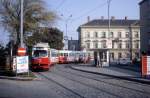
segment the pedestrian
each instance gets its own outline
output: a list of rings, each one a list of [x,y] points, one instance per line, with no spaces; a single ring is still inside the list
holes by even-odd
[[[100,67],[101,65],[100,61],[100,57],[101,56],[97,55],[97,67]]]

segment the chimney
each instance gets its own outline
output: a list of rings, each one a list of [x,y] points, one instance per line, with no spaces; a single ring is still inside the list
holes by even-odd
[[[125,16],[125,20],[128,20],[128,18],[129,17]]]
[[[87,22],[91,21],[90,20],[90,16],[87,17]]]
[[[104,20],[104,16],[101,16],[101,20]]]
[[[111,16],[111,20],[115,20],[115,17],[113,16]]]

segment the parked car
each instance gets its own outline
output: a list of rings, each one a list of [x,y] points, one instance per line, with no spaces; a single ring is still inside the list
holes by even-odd
[[[119,60],[119,64],[123,65],[127,65],[132,63],[131,62],[130,58],[120,58]]]

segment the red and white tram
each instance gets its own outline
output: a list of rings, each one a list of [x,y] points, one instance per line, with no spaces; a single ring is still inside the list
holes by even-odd
[[[37,44],[33,46],[32,53],[32,63],[31,61],[32,67],[31,65],[32,69],[42,69],[49,70],[50,67],[55,64],[60,63],[62,64],[67,63],[88,63],[91,59],[91,55],[90,57],[91,52],[89,51],[75,51],[65,50],[61,50],[51,49],[48,44],[49,43],[37,43]]]
[[[39,43],[35,45],[34,44],[32,51],[32,59],[31,64],[32,64],[31,68],[34,69],[40,69],[49,70],[50,67],[55,64],[58,63],[58,55],[57,57],[58,53],[58,50],[54,49],[50,49],[49,45],[47,44],[49,43]]]

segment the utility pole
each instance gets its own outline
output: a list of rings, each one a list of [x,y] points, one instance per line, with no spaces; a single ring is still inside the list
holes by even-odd
[[[21,18],[20,23],[20,43],[21,41],[20,46],[23,47],[24,47],[23,42],[23,4],[24,0],[21,0],[21,11],[20,20]]]
[[[68,23],[69,19],[73,16],[71,14],[69,17],[65,19],[65,24],[66,34],[64,36],[65,45],[65,49],[68,50]],[[61,16],[64,16],[62,13]]]
[[[110,6],[111,0],[109,0],[107,1],[108,5],[108,34],[110,31]]]
[[[108,36],[110,32],[110,6],[111,0],[107,0],[108,6]],[[109,59],[108,63],[110,64],[110,55],[109,57],[110,53],[109,52],[107,56],[109,56],[108,61]],[[111,45],[110,49],[111,47],[112,49],[112,43],[113,42],[109,41]],[[110,40],[110,39],[109,38],[109,40]]]

